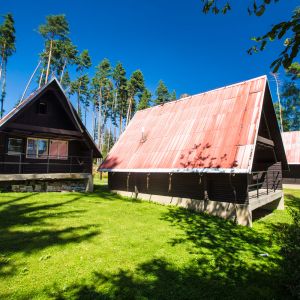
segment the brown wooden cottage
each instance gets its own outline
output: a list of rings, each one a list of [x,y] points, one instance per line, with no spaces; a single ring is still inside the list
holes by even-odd
[[[4,190],[23,191],[56,191],[65,190],[92,191],[93,187],[92,171],[93,159],[102,157],[98,149],[58,81],[54,78],[47,84],[32,94],[15,108],[0,120],[0,189]]]
[[[266,76],[257,78],[204,93],[184,98],[137,112],[98,170],[107,171],[109,188],[121,194],[166,204],[171,204],[199,211],[205,211],[211,214],[236,220],[239,224],[252,225],[252,212],[262,206],[267,209],[279,208],[283,210],[282,167],[287,169],[287,162]]]

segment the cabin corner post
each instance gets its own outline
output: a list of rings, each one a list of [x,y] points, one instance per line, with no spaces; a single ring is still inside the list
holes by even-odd
[[[85,181],[86,181],[86,187],[85,191],[88,192],[93,192],[94,187],[93,180],[93,174],[88,174],[88,176]]]

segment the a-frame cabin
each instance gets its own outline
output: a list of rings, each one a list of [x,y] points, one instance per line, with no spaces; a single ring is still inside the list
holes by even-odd
[[[0,120],[0,189],[18,191],[37,191],[82,190],[91,191],[93,187],[92,172],[93,159],[102,157],[98,149],[68,98],[59,83],[55,78],[31,95]]]
[[[283,208],[282,175],[282,167],[287,169],[287,162],[266,76],[262,76],[243,82],[204,93],[184,98],[137,112],[122,135],[98,170],[109,172],[108,183],[110,189],[128,196],[132,196],[165,204],[172,204],[199,211],[203,211],[226,218],[235,219],[239,224],[252,226],[252,211],[260,207],[269,208]]]

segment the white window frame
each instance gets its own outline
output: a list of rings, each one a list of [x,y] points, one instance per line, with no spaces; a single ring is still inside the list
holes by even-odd
[[[44,138],[33,138],[29,137],[31,138],[27,138],[26,149],[26,158],[33,159],[48,159],[49,153],[49,140]],[[28,144],[29,140],[42,140],[47,142],[47,144],[46,157],[39,157],[38,154],[38,147],[36,147],[36,153],[35,157],[34,157],[30,155],[28,155]]]

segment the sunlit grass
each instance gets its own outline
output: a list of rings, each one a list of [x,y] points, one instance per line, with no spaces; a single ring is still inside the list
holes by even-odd
[[[230,222],[202,214],[196,214],[182,209],[126,199],[109,193],[104,186],[98,185],[94,194],[68,193],[12,193],[0,194],[0,298],[15,299],[113,299],[117,298],[128,299],[221,299],[273,299],[287,297],[283,288],[280,284],[281,272],[280,242],[274,237],[279,224],[287,224],[292,221],[286,211],[276,211],[255,222],[253,228],[247,228],[234,225]],[[299,209],[300,191],[290,190],[286,192],[287,204]]]

